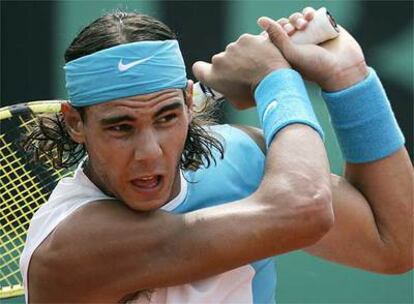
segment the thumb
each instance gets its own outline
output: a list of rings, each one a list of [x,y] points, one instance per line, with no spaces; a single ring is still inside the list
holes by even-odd
[[[258,19],[258,24],[262,29],[266,31],[271,41],[284,55],[292,50],[293,47],[289,37],[280,24],[272,19],[267,17],[262,17]]]
[[[209,85],[212,73],[212,65],[206,62],[200,61],[198,61],[193,64],[192,68],[194,76],[201,82],[207,85]]]

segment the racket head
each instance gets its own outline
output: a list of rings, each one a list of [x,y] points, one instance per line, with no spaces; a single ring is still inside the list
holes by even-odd
[[[54,169],[51,163],[42,164],[30,162],[30,158],[21,146],[21,140],[23,135],[30,131],[37,118],[42,115],[55,115],[61,111],[61,105],[65,100],[44,100],[40,101],[28,102],[0,108],[0,181],[0,265],[0,298],[5,298],[17,296],[24,294],[23,282],[19,267],[20,256],[25,244],[26,236],[30,221],[34,213],[42,204],[46,202],[52,190],[60,179],[72,173],[72,169]]]

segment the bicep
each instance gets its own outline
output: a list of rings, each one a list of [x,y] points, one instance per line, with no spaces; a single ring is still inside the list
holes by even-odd
[[[41,299],[41,302],[62,300],[62,295],[65,294],[65,301],[85,302],[89,300],[98,301],[118,301],[121,296],[140,289],[145,289],[145,280],[151,277],[151,263],[156,261],[152,256],[159,250],[158,257],[163,257],[166,250],[163,246],[163,241],[177,234],[182,227],[182,222],[178,216],[173,216],[161,211],[146,213],[136,212],[120,204],[112,202],[94,202],[80,208],[63,221],[36,250],[31,259],[29,271],[30,292],[32,300]]]
[[[383,259],[382,254],[383,241],[378,231],[373,212],[369,204],[363,195],[344,179],[335,175],[331,176],[332,185],[333,205],[335,217],[335,222],[333,228],[318,242],[314,245],[305,249],[308,253],[339,263],[354,267],[365,269],[371,271],[381,271]]]

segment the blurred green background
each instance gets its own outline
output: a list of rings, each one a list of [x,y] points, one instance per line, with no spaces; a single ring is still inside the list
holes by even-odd
[[[264,15],[276,18],[287,16],[308,6],[319,7],[326,6],[340,24],[346,28],[360,43],[365,53],[368,64],[377,70],[391,99],[397,118],[405,133],[408,148],[412,158],[413,115],[413,6],[411,1],[36,1],[24,1],[20,2],[2,1],[2,105],[37,99],[66,98],[62,68],[64,50],[83,27],[104,13],[118,9],[139,11],[159,18],[177,31],[188,67],[197,59],[207,60],[244,32],[260,33],[256,23],[257,18]],[[300,252],[293,252],[277,258],[278,280],[277,303],[413,303],[413,272],[396,276],[388,276],[369,273],[333,264]],[[342,172],[343,160],[323,102],[315,85],[307,84],[317,114],[326,132],[326,144],[332,171],[338,174]],[[231,106],[224,106],[223,122],[258,125],[254,109],[237,113]],[[20,56],[27,52],[21,68],[17,71],[12,56]],[[28,21],[26,27],[19,28],[16,21],[25,17]],[[2,303],[23,303],[23,297],[18,297]],[[38,58],[43,58],[45,63],[40,68],[35,64],[40,64]],[[35,28],[43,25],[43,31]],[[22,78],[23,73],[28,79]],[[47,12],[42,16],[41,11]]]

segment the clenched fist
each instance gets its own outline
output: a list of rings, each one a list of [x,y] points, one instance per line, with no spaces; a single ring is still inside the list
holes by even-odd
[[[355,40],[344,28],[340,27],[340,33],[338,37],[319,45],[313,45],[309,44],[301,45],[293,43],[289,38],[297,31],[305,31],[308,23],[312,22],[315,12],[313,8],[308,7],[304,9],[302,13],[294,13],[288,18],[282,18],[276,21],[266,17],[259,18],[258,23],[266,32],[273,43],[282,53],[286,59],[303,77],[320,85],[321,88],[326,91],[335,91],[343,89],[352,85],[360,81],[365,78],[368,72],[363,53],[359,45]]]
[[[255,105],[253,95],[253,90],[264,77],[271,72],[283,68],[289,68],[290,66],[281,53],[271,42],[266,35],[256,35],[244,34],[235,42],[229,44],[224,51],[212,57],[211,63],[201,62],[196,62],[193,66],[193,72],[197,79],[208,86],[221,93],[238,109],[244,109]]]

